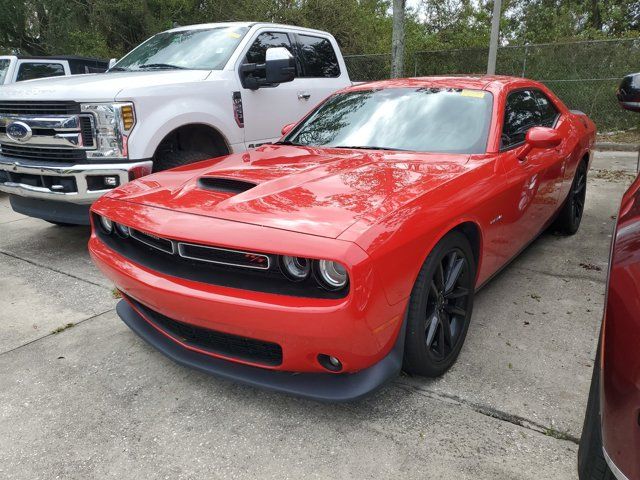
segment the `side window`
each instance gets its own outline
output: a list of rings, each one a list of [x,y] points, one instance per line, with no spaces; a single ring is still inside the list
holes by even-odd
[[[19,67],[16,81],[21,81],[47,77],[62,76],[65,74],[63,65],[59,63],[22,63]]]
[[[324,38],[305,35],[298,35],[300,47],[300,59],[302,66],[302,77],[336,77],[340,75],[340,71],[336,54],[330,41]]]
[[[541,115],[537,100],[531,90],[520,90],[510,94],[507,99],[505,110],[505,114],[501,142],[502,148],[508,148],[518,144],[524,142],[527,131],[532,127],[541,125]]]
[[[272,32],[267,32],[259,35],[251,46],[247,52],[244,63],[255,63],[260,64],[265,62],[266,58],[266,51],[268,48],[279,47],[284,47],[293,53],[291,43],[287,34],[286,33]],[[259,78],[260,76],[264,77],[265,74],[263,70],[262,72],[256,72],[254,75]]]
[[[559,113],[558,111],[551,101],[546,95],[541,92],[536,90],[534,91],[541,114],[541,126],[549,127],[550,128],[554,126]]]

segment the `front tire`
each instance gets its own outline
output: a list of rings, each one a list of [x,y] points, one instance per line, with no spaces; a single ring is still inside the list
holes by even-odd
[[[587,176],[587,166],[585,162],[581,162],[576,170],[569,194],[554,224],[554,229],[560,233],[566,235],[573,235],[578,231],[584,210],[586,196]]]
[[[579,448],[578,455],[578,471],[580,480],[615,480],[614,476],[607,464],[603,454],[603,448],[601,428],[600,399],[600,344],[599,344],[593,371],[587,406]]]
[[[404,370],[410,373],[430,377],[436,377],[442,375],[455,363],[466,337],[472,312],[476,271],[476,265],[469,241],[461,232],[453,231],[440,240],[428,256],[419,273],[409,300],[404,358]]]

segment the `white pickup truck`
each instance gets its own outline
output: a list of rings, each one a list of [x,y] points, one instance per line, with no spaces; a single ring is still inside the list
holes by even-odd
[[[57,224],[88,224],[90,204],[104,193],[132,179],[157,171],[254,147],[278,139],[283,126],[300,119],[319,102],[335,91],[351,84],[336,40],[327,32],[283,25],[260,23],[219,23],[176,28],[153,36],[122,58],[106,74],[80,75],[25,82],[0,88],[0,190],[9,193],[12,207],[15,211]]]
[[[108,61],[95,58],[72,56],[32,56],[0,55],[0,86],[22,81],[60,76],[64,76],[88,73],[100,73],[106,71],[108,67]]]

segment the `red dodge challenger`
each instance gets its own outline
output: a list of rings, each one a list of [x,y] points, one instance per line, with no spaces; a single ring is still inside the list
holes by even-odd
[[[284,127],[281,141],[246,152],[196,163],[133,181],[102,197],[92,208],[93,232],[88,246],[94,261],[123,294],[117,313],[137,334],[177,362],[227,378],[298,395],[331,401],[350,400],[366,395],[402,370],[430,377],[441,375],[454,364],[467,335],[475,292],[549,226],[569,235],[577,232],[585,203],[586,181],[595,134],[594,124],[582,113],[570,110],[543,85],[526,79],[506,77],[435,77],[376,82],[350,87],[329,97],[296,125]]]

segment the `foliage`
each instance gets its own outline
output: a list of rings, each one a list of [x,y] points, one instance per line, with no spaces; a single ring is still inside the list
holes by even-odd
[[[0,0],[0,53],[45,54],[77,54],[104,57],[119,57],[153,34],[169,28],[175,23],[182,25],[207,22],[251,20],[279,22],[327,30],[334,34],[346,54],[389,53],[392,27],[390,0],[58,0]],[[505,0],[503,5],[502,42],[516,44],[550,42],[575,38],[599,38],[609,36],[635,36],[640,28],[640,3],[635,0]],[[406,52],[440,49],[482,47],[488,42],[492,0],[418,0],[408,9],[406,23]]]

